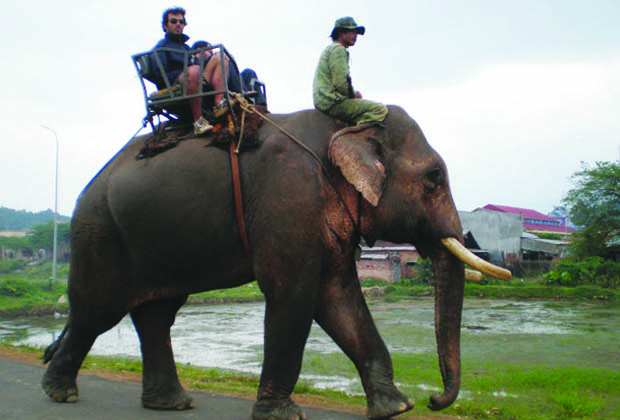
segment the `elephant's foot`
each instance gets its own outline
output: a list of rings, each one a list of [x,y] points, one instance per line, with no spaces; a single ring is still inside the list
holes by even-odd
[[[75,377],[57,376],[52,373],[51,374],[49,368],[44,375],[42,381],[42,387],[45,393],[52,399],[57,402],[72,403],[76,402],[78,397],[78,390]]]
[[[177,389],[177,390],[165,392],[143,392],[142,397],[142,404],[145,408],[157,410],[185,410],[194,408],[194,400],[186,391],[181,388]]]
[[[261,401],[254,404],[252,415],[252,420],[306,420],[306,416],[302,409],[289,399],[285,401],[268,401],[270,402]]]
[[[369,419],[373,420],[388,419],[394,416],[401,414],[410,410],[414,407],[414,402],[395,388],[391,392],[382,394],[376,394],[371,397],[368,397],[368,404],[367,415]]]

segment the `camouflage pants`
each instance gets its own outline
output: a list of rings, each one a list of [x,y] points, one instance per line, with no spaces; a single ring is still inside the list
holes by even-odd
[[[326,111],[327,114],[334,118],[356,125],[367,122],[383,122],[387,115],[388,111],[385,105],[368,100],[355,98],[356,99],[347,99],[340,103],[334,105]]]

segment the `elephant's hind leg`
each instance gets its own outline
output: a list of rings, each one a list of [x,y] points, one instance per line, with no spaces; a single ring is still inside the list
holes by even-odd
[[[140,338],[143,363],[143,382],[142,405],[147,408],[163,410],[181,410],[193,408],[193,399],[182,387],[179,382],[173,355],[170,336],[170,329],[175,319],[176,312],[187,301],[187,296],[174,299],[164,299],[149,301],[144,303],[130,312],[132,320]]]
[[[118,323],[124,315],[122,312],[116,312],[105,317],[97,318],[97,322],[92,320],[96,317],[90,316],[79,316],[71,312],[64,331],[56,342],[51,345],[46,353],[46,360],[51,360],[42,380],[42,386],[46,394],[55,401],[62,402],[76,402],[78,394],[78,389],[76,381],[77,376],[84,359],[98,336]]]
[[[413,401],[400,392],[393,383],[393,369],[391,359],[387,349],[377,330],[367,306],[356,274],[351,280],[342,282],[340,278],[335,277],[328,281],[319,292],[319,296],[315,318],[319,324],[354,363],[359,373],[367,398],[368,410],[367,414],[370,419],[386,419],[414,408]],[[350,272],[355,273],[354,268]]]
[[[85,357],[98,335],[86,330],[82,330],[69,326],[60,341],[42,380],[42,388],[49,397],[58,402],[67,402],[71,403],[77,401],[78,393],[78,389],[76,380],[79,369]]]

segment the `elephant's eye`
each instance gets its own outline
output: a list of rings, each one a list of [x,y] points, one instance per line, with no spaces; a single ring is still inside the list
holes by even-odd
[[[427,192],[432,192],[443,183],[443,179],[442,172],[440,168],[434,168],[426,173],[424,177],[423,182],[425,188]]]

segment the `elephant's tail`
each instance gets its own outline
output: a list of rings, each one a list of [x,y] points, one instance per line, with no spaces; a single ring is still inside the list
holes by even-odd
[[[51,361],[51,360],[56,352],[59,348],[66,332],[67,332],[68,326],[68,322],[61,333],[55,341],[47,347],[44,353],[43,360],[43,364],[46,364]]]

